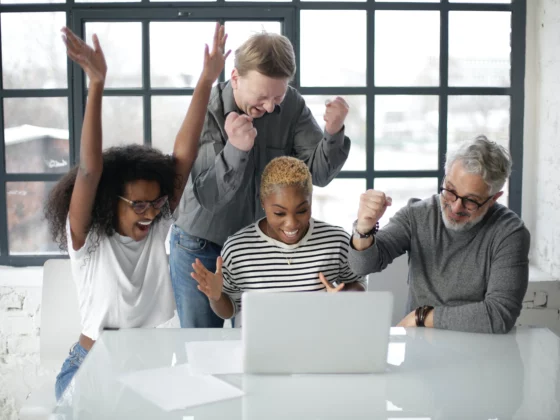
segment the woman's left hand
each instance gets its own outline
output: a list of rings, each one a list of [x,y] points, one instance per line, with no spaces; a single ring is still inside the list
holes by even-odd
[[[330,283],[327,280],[323,274],[324,273],[319,273],[319,277],[325,288],[328,293],[336,293],[340,291],[344,288],[345,283],[342,283],[335,287]]]

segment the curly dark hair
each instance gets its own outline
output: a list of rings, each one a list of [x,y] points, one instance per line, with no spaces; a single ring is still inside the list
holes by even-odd
[[[180,180],[175,171],[175,161],[173,157],[153,148],[139,145],[128,145],[120,147],[112,147],[103,152],[103,171],[98,185],[92,212],[92,218],[89,232],[94,235],[92,243],[88,249],[88,253],[93,252],[97,247],[101,238],[105,236],[109,237],[114,234],[117,221],[118,195],[124,195],[125,184],[138,180],[156,181],[160,184],[161,195],[168,195],[171,199],[175,187]],[[75,166],[63,177],[51,191],[44,209],[50,232],[54,241],[58,243],[61,251],[67,251],[66,223],[72,194],[79,166]],[[168,203],[161,210],[154,223],[163,218],[168,218],[172,215]]]

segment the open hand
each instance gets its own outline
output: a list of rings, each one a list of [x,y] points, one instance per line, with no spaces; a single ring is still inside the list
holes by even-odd
[[[195,261],[192,265],[194,272],[191,273],[192,278],[199,282],[198,289],[206,295],[211,301],[218,301],[221,297],[223,285],[222,266],[222,258],[218,256],[216,264],[216,272],[212,273],[208,270],[206,268],[198,258]]]
[[[224,68],[225,62],[227,58],[230,54],[232,50],[225,51],[225,45],[227,38],[227,34],[225,34],[225,27],[218,22],[217,21],[213,40],[212,49],[210,52],[209,47],[206,43],[204,54],[204,64],[202,74],[202,78],[203,78],[212,83],[217,79]]]
[[[335,287],[330,284],[327,280],[323,274],[324,273],[319,273],[319,278],[325,287],[326,291],[329,293],[336,293],[340,291],[344,288],[345,284],[343,283],[342,283]]]
[[[62,37],[67,49],[67,55],[83,69],[92,83],[104,83],[106,77],[107,69],[105,58],[96,34],[92,35],[93,48],[87,45],[84,41],[78,38],[69,28],[65,27],[61,30],[63,34]]]

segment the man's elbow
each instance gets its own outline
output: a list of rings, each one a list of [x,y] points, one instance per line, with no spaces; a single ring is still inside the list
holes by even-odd
[[[506,334],[510,332],[513,328],[520,314],[520,310],[512,310],[508,311],[506,310],[502,313],[496,313],[492,322],[492,334]]]

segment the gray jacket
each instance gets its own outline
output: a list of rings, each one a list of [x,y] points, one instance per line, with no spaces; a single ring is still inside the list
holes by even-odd
[[[325,186],[338,174],[346,160],[350,149],[350,140],[344,136],[344,129],[332,136],[321,130],[299,92],[289,86],[284,101],[272,112],[252,121],[258,132],[253,149],[245,153],[228,143],[224,127],[226,115],[232,112],[241,113],[235,103],[230,82],[217,84],[212,91],[199,146],[199,151],[179,207],[177,225],[189,234],[222,245],[229,236],[264,216],[259,197],[260,178],[264,168],[273,158],[284,155],[294,156],[304,161],[312,173],[314,185]]]

